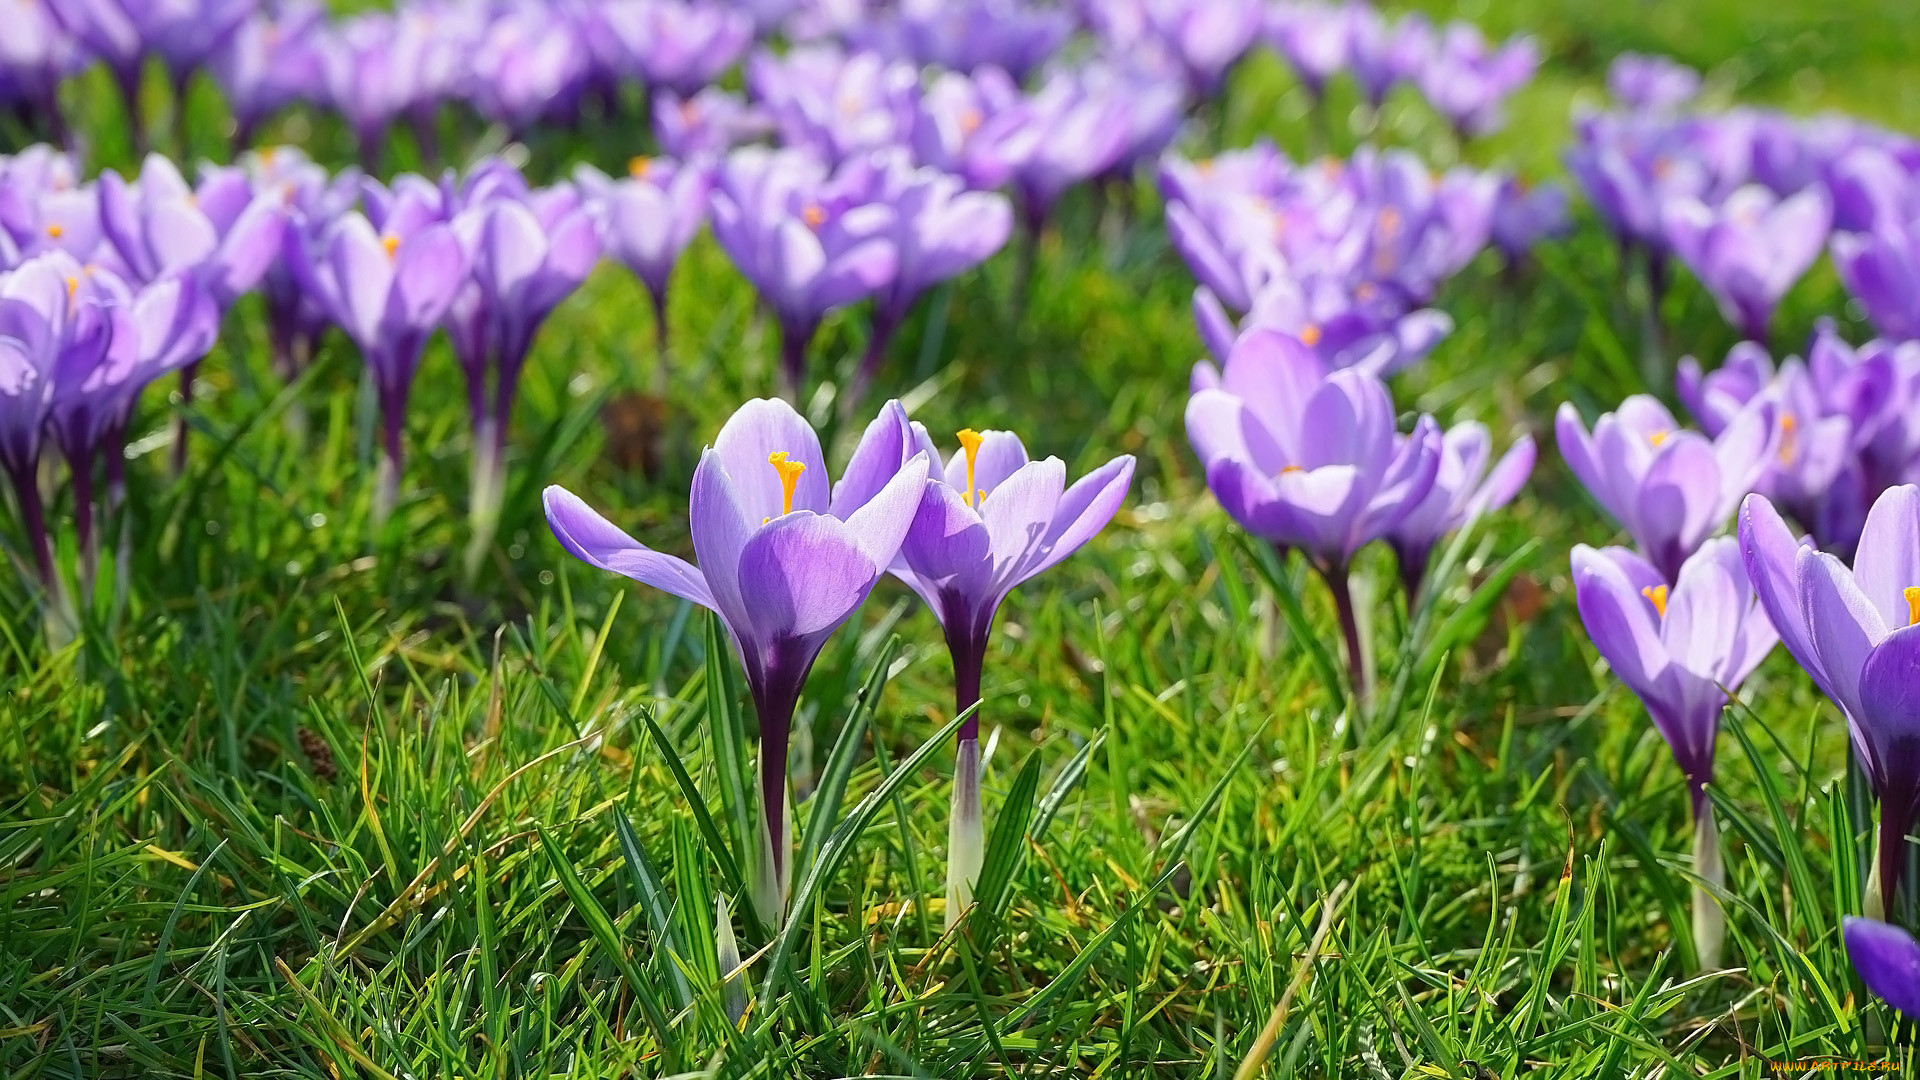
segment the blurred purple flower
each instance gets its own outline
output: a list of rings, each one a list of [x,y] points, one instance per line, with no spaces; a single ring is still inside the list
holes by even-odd
[[[901,0],[889,10],[872,13],[849,27],[844,36],[854,47],[957,73],[976,73],[987,66],[1003,70],[1021,80],[1057,53],[1074,31],[1074,20],[1067,11],[1030,4],[1027,0]]]
[[[1506,98],[1533,78],[1540,62],[1539,47],[1532,37],[1519,37],[1495,47],[1490,45],[1475,26],[1457,22],[1448,25],[1441,34],[1433,56],[1418,77],[1422,92],[1432,106],[1449,120],[1462,137],[1481,136],[1496,130],[1504,122],[1500,110]]]
[[[1609,66],[1607,74],[1607,92],[1618,103],[1629,108],[1644,110],[1670,110],[1691,100],[1698,91],[1701,81],[1699,72],[1663,56],[1623,52]]]
[[[1868,990],[1906,1017],[1920,1017],[1920,945],[1910,933],[1894,925],[1871,918],[1844,914],[1842,921],[1843,936],[1849,960]]]
[[[373,221],[358,212],[345,212],[316,237],[303,239],[306,250],[295,265],[306,286],[318,296],[333,318],[361,349],[375,387],[383,421],[385,451],[373,507],[374,520],[383,523],[397,504],[402,466],[402,437],[409,391],[428,340],[469,278],[468,258],[454,230],[417,199],[403,196]]]
[[[251,145],[255,131],[272,113],[294,102],[321,99],[326,92],[322,37],[326,11],[311,0],[289,0],[272,10],[257,12],[240,25],[212,60],[211,71],[227,99],[235,119],[234,145],[242,147]]]
[[[781,327],[783,372],[787,394],[798,396],[804,376],[806,351],[824,315],[886,288],[898,270],[898,253],[893,240],[897,216],[881,185],[882,173],[866,160],[853,160],[832,173],[817,159],[802,151],[747,148],[733,152],[722,166],[712,197],[712,225],[715,238],[773,311]]]
[[[703,164],[685,164],[668,159],[636,157],[629,164],[629,176],[616,180],[585,165],[575,171],[575,180],[586,195],[606,253],[624,265],[641,280],[653,304],[657,350],[664,355],[667,339],[667,290],[673,268],[706,219],[713,171]]]
[[[1558,184],[1531,185],[1514,175],[1502,180],[1500,191],[1493,204],[1490,226],[1490,238],[1511,264],[1521,260],[1543,239],[1563,235],[1571,226],[1568,192]]]
[[[1724,203],[1711,206],[1688,196],[1671,200],[1663,205],[1663,221],[1672,249],[1714,295],[1728,321],[1748,339],[1765,343],[1773,311],[1781,298],[1817,258],[1827,241],[1832,209],[1824,191],[1812,188],[1782,200],[1756,184],[1736,190]]]
[[[1035,150],[1037,130],[1030,122],[1018,84],[999,68],[982,67],[967,75],[947,71],[935,76],[918,102],[911,142],[917,162],[960,177],[970,187],[985,191],[1003,186],[1021,161]]]
[[[835,46],[814,44],[796,47],[783,56],[760,50],[749,57],[745,73],[750,92],[772,117],[782,141],[789,146],[808,149],[833,163],[861,152],[909,143],[920,86],[919,71],[909,63],[890,61],[873,52],[845,52]]]
[[[666,155],[684,161],[722,155],[737,146],[758,140],[772,133],[772,120],[762,111],[732,93],[710,86],[689,98],[682,98],[669,92],[655,93],[652,107],[654,133]]]
[[[1518,493],[1534,466],[1536,451],[1531,435],[1521,435],[1496,462],[1492,458],[1491,435],[1484,425],[1470,420],[1445,431],[1440,439],[1440,462],[1428,494],[1385,537],[1395,552],[1410,608],[1418,599],[1433,548],[1442,537],[1476,522],[1482,515],[1507,505]]]
[[[1284,0],[1269,7],[1266,36],[1291,66],[1316,101],[1324,97],[1326,82],[1349,66],[1353,45],[1353,16],[1349,7],[1310,0]]]
[[[613,0],[595,5],[592,28],[607,34],[607,46],[622,55],[624,67],[651,88],[665,89],[681,97],[691,96],[713,84],[743,56],[754,35],[754,19],[734,6],[709,0]]]
[[[1849,294],[1862,306],[1877,331],[1885,337],[1903,341],[1920,339],[1920,238],[1920,217],[1912,224],[1878,221],[1869,231],[1835,234],[1830,242],[1834,265]]]

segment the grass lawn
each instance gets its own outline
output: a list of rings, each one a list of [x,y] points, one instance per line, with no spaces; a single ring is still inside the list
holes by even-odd
[[[1775,652],[1723,726],[1714,799],[1727,840],[1728,970],[1700,976],[1691,953],[1686,785],[1641,707],[1600,665],[1574,614],[1566,553],[1614,534],[1549,451],[1520,499],[1467,538],[1432,619],[1410,628],[1383,550],[1359,562],[1382,701],[1355,732],[1315,662],[1339,637],[1319,583],[1248,545],[1208,495],[1184,435],[1192,279],[1167,244],[1151,182],[1119,200],[1076,191],[1040,246],[1026,296],[1012,250],[921,305],[881,379],[946,446],[957,428],[1010,428],[1077,475],[1123,451],[1141,460],[1132,498],[1095,544],[1014,594],[995,633],[982,706],[991,910],[942,936],[949,769],[952,675],[936,622],[892,580],[821,656],[796,723],[792,769],[802,855],[793,919],[777,931],[735,918],[751,1008],[729,1025],[712,934],[718,894],[743,905],[742,733],[752,725],[730,656],[698,609],[575,562],[550,536],[538,490],[561,482],[648,543],[686,553],[686,490],[697,451],[738,403],[776,386],[775,333],[715,243],[701,239],[675,276],[662,455],[643,470],[633,401],[659,364],[643,289],[611,264],[561,307],[538,340],[518,407],[501,539],[477,588],[460,584],[468,432],[460,371],[437,340],[415,389],[403,502],[385,529],[369,524],[375,445],[358,401],[359,356],[337,336],[295,387],[273,378],[258,298],[241,303],[205,371],[187,474],[169,476],[165,398],[149,393],[133,445],[128,607],[92,612],[78,644],[50,654],[25,586],[0,573],[0,1066],[18,1077],[1232,1076],[1259,1041],[1272,1047],[1265,1076],[1407,1077],[1761,1076],[1770,1058],[1886,1056],[1837,938],[1840,914],[1857,910],[1865,809],[1849,798],[1846,730],[1786,654]],[[1574,102],[1597,101],[1606,61],[1622,49],[1663,50],[1709,70],[1713,99],[1843,111],[1909,131],[1920,129],[1920,10],[1905,0],[1473,0],[1424,8],[1542,37],[1550,59],[1503,132],[1464,156],[1552,177]],[[1570,399],[1591,415],[1646,386],[1638,312],[1604,232],[1583,207],[1576,232],[1512,275],[1489,253],[1442,295],[1457,331],[1394,388],[1399,407],[1551,440],[1551,410]],[[1186,147],[1201,154],[1268,136],[1307,153],[1305,98],[1276,59],[1245,64]],[[638,126],[535,134],[526,169],[547,181],[585,160],[616,168],[641,147]],[[1821,314],[1866,338],[1824,260],[1783,305],[1775,352],[1797,351]],[[1666,304],[1671,350],[1717,361],[1734,339],[1703,290],[1684,276]],[[72,90],[102,165],[129,164],[111,89],[97,72]],[[1418,102],[1396,96],[1377,136],[1447,162],[1459,152]],[[828,322],[814,379],[850,371],[867,329],[858,311]],[[334,122],[292,117],[278,131],[335,166],[351,159]],[[191,103],[196,156],[219,154],[217,95],[202,85]],[[859,430],[814,400],[836,466]],[[1335,150],[1358,143],[1345,84],[1335,93]],[[1311,635],[1293,632],[1280,596],[1299,599]]]

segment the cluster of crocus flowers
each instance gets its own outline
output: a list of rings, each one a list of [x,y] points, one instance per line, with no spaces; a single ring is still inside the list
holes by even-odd
[[[1268,143],[1197,162],[1169,157],[1160,170],[1170,238],[1198,279],[1194,315],[1213,354],[1221,357],[1237,330],[1263,325],[1286,331],[1314,348],[1329,365],[1389,374],[1418,360],[1452,329],[1445,315],[1426,307],[1442,284],[1488,246],[1500,200],[1508,191],[1499,175],[1460,167],[1437,176],[1411,153],[1363,150],[1350,161],[1295,165]],[[1522,226],[1533,238],[1555,230],[1557,221],[1535,217]],[[1551,212],[1551,203],[1531,213]]]
[[[1437,27],[1418,12],[1390,19],[1367,3],[1325,3],[1318,0],[1285,0],[1270,6],[1265,32],[1266,39],[1285,58],[1318,104],[1324,99],[1329,81],[1343,73],[1350,75],[1369,104],[1377,110],[1396,86],[1411,86],[1463,137],[1483,135],[1500,127],[1504,101],[1533,78],[1539,63],[1538,45],[1531,38],[1521,37],[1494,45],[1472,24],[1453,22]]]
[[[1586,113],[1575,118],[1576,143],[1566,156],[1569,169],[1627,254],[1646,259],[1654,313],[1666,285],[1668,256],[1677,255],[1717,300],[1729,323],[1751,340],[1765,342],[1773,309],[1831,241],[1840,276],[1887,337],[1905,338],[1899,315],[1913,303],[1883,270],[1897,262],[1914,203],[1904,198],[1914,144],[1905,138],[1850,119],[1828,116],[1807,120],[1746,106],[1716,112],[1696,106],[1697,73],[1668,61],[1629,54],[1617,60],[1608,82],[1619,109]]]
[[[941,468],[931,440],[896,401],[887,403],[865,429],[837,483],[828,476],[817,434],[786,402],[761,398],[740,407],[701,456],[690,491],[689,528],[697,565],[644,546],[562,487],[545,490],[548,523],[567,550],[590,565],[624,575],[715,612],[726,626],[743,665],[760,729],[761,870],[754,883],[754,902],[761,917],[773,922],[784,912],[791,872],[787,817],[787,739],[807,676],[826,640],[858,610],[879,580],[890,571],[925,599],[943,627],[953,661],[957,709],[977,707],[990,630],[998,608],[1012,589],[1077,551],[1109,522],[1127,493],[1134,461],[1123,455],[1068,486],[1060,459],[1030,460],[1019,438],[1007,432],[959,432],[960,450]],[[978,714],[962,724],[956,769],[948,913],[955,919],[967,904],[982,856]]]
[[[1791,355],[1776,367],[1764,349],[1748,341],[1735,346],[1716,370],[1704,374],[1692,357],[1682,358],[1677,377],[1677,392],[1708,434],[1718,435],[1757,402],[1771,403],[1778,428],[1777,450],[1754,487],[1793,517],[1827,550],[1847,554],[1857,542],[1868,509],[1887,488],[1920,480],[1920,425],[1910,420],[1920,391],[1920,344],[1871,341],[1857,348],[1846,344],[1831,325],[1819,327],[1803,359]]]
[[[1707,541],[1670,577],[1634,552],[1620,548],[1574,547],[1572,565],[1578,610],[1597,651],[1642,702],[1687,781],[1695,823],[1694,842],[1695,873],[1714,889],[1725,883],[1719,836],[1703,787],[1712,781],[1716,734],[1726,700],[1779,639],[1749,580],[1735,541],[1724,537]],[[1709,888],[1695,887],[1693,939],[1698,960],[1705,969],[1717,968],[1724,935],[1724,914]]]
[[[1468,428],[1449,438],[1431,417],[1421,415],[1410,434],[1398,433],[1391,396],[1380,379],[1357,369],[1331,370],[1299,339],[1267,327],[1242,332],[1219,372],[1203,362],[1193,373],[1194,392],[1186,411],[1186,430],[1213,494],[1228,514],[1251,534],[1285,552],[1299,550],[1330,588],[1344,637],[1352,694],[1363,701],[1368,695],[1364,649],[1348,576],[1354,555],[1374,541],[1391,540],[1402,557],[1402,576],[1417,589],[1433,544],[1447,531],[1464,525],[1513,497],[1531,464],[1531,443],[1518,444],[1488,475],[1485,431]]]
[[[55,447],[67,465],[79,551],[82,592],[91,592],[98,560],[100,512],[123,504],[126,438],[140,392],[157,377],[199,359],[214,345],[219,317],[216,305],[194,276],[171,273],[146,284],[131,283],[105,267],[82,265],[62,251],[37,255],[13,270],[0,272],[0,465],[11,484],[39,583],[48,599],[48,628],[58,641],[74,628],[66,587],[54,563],[51,529],[40,484],[44,449]],[[101,499],[95,475],[104,473],[106,497]]]
[[[702,455],[690,491],[689,530],[698,565],[645,547],[559,486],[545,490],[546,513],[555,534],[573,555],[595,566],[627,576],[718,613],[739,653],[760,727],[761,872],[755,882],[755,908],[764,920],[775,923],[783,912],[792,872],[786,813],[788,734],[805,681],[825,641],[855,613],[898,554],[916,514],[929,468],[903,409],[889,402],[869,426],[836,485],[829,476],[816,432],[784,401],[760,399],[741,406]]]

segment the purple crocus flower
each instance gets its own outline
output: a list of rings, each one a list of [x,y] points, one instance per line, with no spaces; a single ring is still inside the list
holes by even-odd
[[[795,48],[783,57],[762,50],[750,56],[745,69],[749,90],[770,114],[784,144],[808,148],[833,163],[862,152],[905,144],[910,140],[920,82],[919,71],[910,64],[888,60],[872,52],[847,53],[832,45],[810,44]]]
[[[1765,342],[1774,307],[1819,255],[1828,238],[1832,207],[1824,191],[1815,187],[1779,200],[1766,188],[1750,184],[1734,192],[1725,202],[1713,207],[1693,198],[1677,198],[1664,205],[1664,224],[1673,250],[1715,295],[1725,317],[1750,340]]]
[[[314,239],[302,241],[306,249],[294,268],[361,350],[374,383],[383,420],[385,451],[373,507],[375,521],[384,522],[398,502],[403,452],[402,437],[408,394],[427,342],[469,277],[468,257],[455,231],[413,198],[401,198],[375,223],[359,212],[344,213]]]
[[[0,97],[14,98],[50,141],[65,144],[69,136],[58,102],[58,86],[67,77],[77,73],[87,61],[76,42],[55,17],[51,0],[20,0],[9,10],[7,33],[0,36]]]
[[[1033,5],[1026,0],[903,0],[886,11],[865,13],[841,35],[856,47],[952,72],[971,73],[993,66],[1021,80],[1057,53],[1073,33],[1074,19],[1068,11]]]
[[[709,87],[686,99],[669,92],[655,93],[652,107],[654,132],[665,155],[684,161],[722,155],[737,146],[758,140],[772,134],[772,120],[758,107],[749,105],[739,96],[716,87]]]
[[[543,0],[523,0],[497,15],[481,34],[471,56],[473,101],[481,114],[507,126],[512,132],[523,134],[544,117],[571,118],[587,73],[588,57],[569,20],[558,19]]]
[[[1110,68],[1091,67],[1053,74],[1030,99],[1026,112],[1031,150],[1015,164],[1014,179],[1029,236],[1038,236],[1060,195],[1069,187],[1096,177],[1122,175],[1140,158],[1158,153],[1172,137],[1183,115],[1185,93],[1178,82]]]
[[[147,284],[174,273],[191,274],[222,311],[256,286],[281,255],[286,217],[285,199],[280,192],[256,192],[245,170],[209,166],[199,187],[190,187],[170,161],[156,153],[145,158],[137,182],[130,185],[111,169],[100,176],[99,189],[102,228],[132,283]],[[184,466],[187,446],[185,415],[176,422],[174,460],[176,470]],[[191,403],[198,357],[181,369],[181,397]]]
[[[1331,372],[1298,339],[1258,326],[1239,336],[1216,380],[1197,371],[1193,383],[1202,387],[1189,401],[1185,418],[1189,438],[1205,469],[1208,486],[1227,513],[1251,533],[1282,549],[1301,548],[1332,590],[1345,635],[1354,695],[1365,699],[1364,661],[1346,573],[1353,555],[1365,545],[1387,536],[1428,497],[1441,463],[1441,437],[1431,418],[1422,415],[1411,438],[1397,438],[1393,405],[1385,386],[1372,376],[1353,369]]]
[[[1847,718],[1856,755],[1880,803],[1878,897],[1869,897],[1869,913],[1891,911],[1904,864],[1907,837],[1920,811],[1920,756],[1913,751],[1920,734],[1920,622],[1920,488],[1905,484],[1882,493],[1867,515],[1852,568],[1834,556],[1798,543],[1770,501],[1755,494],[1742,503],[1738,538],[1752,583],[1788,650]]]
[[[1474,25],[1458,22],[1449,24],[1442,33],[1432,60],[1420,74],[1421,90],[1431,105],[1448,119],[1462,138],[1484,135],[1497,129],[1502,124],[1501,105],[1509,95],[1532,79],[1540,64],[1539,47],[1532,37],[1519,37],[1496,47],[1490,45]]]
[[[1036,129],[1030,124],[1019,87],[1007,73],[994,67],[981,67],[970,76],[948,71],[935,76],[918,102],[911,143],[917,162],[960,177],[973,189],[988,190],[1004,186],[1019,162],[1034,151]]]
[[[125,493],[125,444],[133,410],[142,390],[160,377],[199,361],[210,351],[219,333],[220,309],[206,289],[192,275],[174,274],[143,286],[131,286],[106,269],[79,266],[69,260],[65,267],[70,287],[71,326],[68,347],[56,376],[55,402],[47,429],[71,470],[76,531],[80,548],[82,585],[90,589],[99,557],[95,529],[94,472],[97,464],[104,466],[109,510],[123,504]]]
[[[289,0],[274,10],[258,12],[240,25],[212,61],[211,70],[234,114],[234,146],[249,147],[259,126],[276,111],[299,100],[309,100],[323,96],[325,73],[321,41],[326,11],[310,0]]]
[[[1566,464],[1599,505],[1623,527],[1643,556],[1671,582],[1683,564],[1727,519],[1768,470],[1777,451],[1776,410],[1766,402],[1744,411],[1715,440],[1681,428],[1663,404],[1647,394],[1627,398],[1616,412],[1601,415],[1590,435],[1571,403],[1562,404],[1556,418],[1557,443]]]
[[[1266,31],[1269,40],[1288,62],[1316,101],[1324,97],[1326,82],[1348,66],[1353,41],[1352,18],[1347,7],[1310,1],[1277,3],[1270,8]]]
[[[1406,14],[1390,22],[1369,5],[1353,4],[1348,7],[1348,68],[1371,106],[1378,111],[1395,85],[1415,82],[1430,61],[1435,48],[1435,32],[1430,21],[1418,12]]]
[[[1470,525],[1487,513],[1503,507],[1515,497],[1531,472],[1537,453],[1531,435],[1520,436],[1496,462],[1492,458],[1491,434],[1483,423],[1468,421],[1445,431],[1440,439],[1440,462],[1428,494],[1385,537],[1395,552],[1410,607],[1418,599],[1433,548],[1443,536]]]
[[[1454,329],[1451,317],[1435,309],[1406,310],[1406,305],[1369,281],[1350,288],[1326,276],[1310,275],[1299,279],[1277,278],[1254,297],[1252,310],[1236,326],[1204,286],[1195,292],[1194,313],[1202,337],[1215,357],[1226,357],[1239,333],[1256,326],[1282,331],[1314,351],[1329,369],[1352,368],[1383,379],[1421,360]]]
[[[56,249],[84,262],[94,258],[102,240],[97,186],[79,183],[79,169],[71,155],[44,145],[35,145],[13,156],[0,156],[0,268],[11,268],[36,255]]]
[[[708,0],[616,0],[598,5],[596,28],[603,30],[612,38],[610,44],[624,54],[626,65],[650,87],[662,88],[683,97],[693,95],[716,81],[741,58],[754,36],[753,18],[733,6]]]
[[[667,341],[667,291],[672,269],[706,220],[709,194],[713,183],[712,170],[703,164],[684,164],[670,159],[635,157],[629,163],[628,176],[617,181],[586,165],[576,170],[575,180],[586,195],[606,253],[633,271],[647,290],[654,310],[657,351],[664,357]]]
[[[1670,110],[1691,100],[1699,90],[1701,79],[1698,71],[1665,57],[1635,53],[1622,53],[1609,66],[1607,76],[1608,93],[1615,101],[1628,108],[1644,110]]]
[[[111,169],[101,174],[99,188],[102,228],[132,282],[147,283],[176,272],[193,274],[222,308],[254,288],[279,255],[285,220],[285,201],[280,191],[255,192],[248,174],[241,169],[209,167],[198,187],[190,186],[169,160],[157,154],[147,156],[136,181],[130,184]]]
[[[46,424],[53,408],[61,369],[70,365],[81,323],[73,314],[73,295],[67,283],[75,264],[60,252],[38,256],[10,271],[0,272],[0,465],[14,489],[41,585],[57,609],[59,605],[59,582],[55,571],[38,475]],[[82,346],[104,351],[111,339],[110,333],[98,332],[98,319],[85,325],[96,332],[84,334]]]
[[[897,261],[894,277],[877,293],[873,325],[868,344],[850,389],[850,401],[859,402],[883,362],[887,346],[919,296],[934,285],[950,279],[984,262],[1005,245],[1013,226],[1013,210],[1007,198],[997,193],[969,191],[960,179],[930,168],[912,168],[899,156],[893,156],[884,164],[886,197],[895,210],[892,235]]]
[[[1182,74],[1189,92],[1198,100],[1218,94],[1230,69],[1246,54],[1269,24],[1265,0],[1096,0],[1085,5],[1086,14],[1113,52],[1167,65]]]
[[[804,378],[806,350],[824,314],[880,291],[894,278],[899,261],[893,238],[897,212],[884,199],[879,172],[869,161],[853,160],[831,174],[819,160],[804,152],[749,147],[732,153],[721,169],[712,198],[712,227],[716,239],[774,312],[781,328],[784,383],[788,394],[797,396]]]
[[[538,329],[557,305],[582,284],[601,255],[595,224],[571,184],[528,193],[524,201],[504,196],[473,203],[455,215],[450,225],[464,248],[472,278],[447,311],[448,334],[467,379],[474,445],[470,514],[473,528],[466,559],[467,576],[474,579],[494,537],[505,492],[505,444],[517,385]]]
[[[1848,915],[1842,918],[1843,936],[1850,961],[1868,990],[1906,1017],[1920,1017],[1920,945],[1910,933],[1894,925],[1871,918]]]
[[[1565,233],[1571,226],[1568,194],[1565,188],[1557,184],[1530,185],[1520,178],[1510,176],[1505,179],[1493,204],[1490,225],[1490,238],[1511,265],[1520,262],[1541,240]]]
[[[1671,579],[1629,550],[1576,545],[1571,556],[1577,605],[1590,638],[1616,674],[1640,698],[1687,780],[1695,822],[1695,872],[1716,887],[1725,882],[1717,832],[1703,787],[1713,779],[1714,746],[1720,715],[1728,696],[1770,651],[1779,637],[1756,599],[1733,538],[1720,538],[1704,543]],[[1711,893],[1695,887],[1693,940],[1703,969],[1717,968],[1725,917]]]
[[[783,401],[761,399],[743,404],[703,453],[691,483],[689,529],[698,565],[647,548],[563,488],[547,487],[544,498],[548,523],[567,551],[591,565],[632,578],[718,613],[739,653],[761,727],[762,872],[755,883],[755,905],[763,921],[777,922],[785,907],[791,863],[785,828],[787,743],[792,717],[809,671],[827,639],[854,614],[897,555],[918,510],[929,467],[900,404],[890,401],[867,428],[837,486],[830,483],[817,434]]]
[[[311,161],[301,150],[288,147],[268,147],[244,156],[239,165],[248,175],[256,193],[277,193],[285,203],[287,220],[279,255],[260,280],[275,371],[289,382],[305,368],[331,319],[325,307],[306,288],[292,266],[337,218],[358,205],[363,181],[358,171],[350,168],[336,175]]]
[[[1898,376],[1892,351],[1871,349],[1864,357],[1844,345],[1829,329],[1817,335],[1808,362],[1789,356],[1776,371],[1767,351],[1751,342],[1737,344],[1717,371],[1704,375],[1692,357],[1682,358],[1676,380],[1679,394],[1709,435],[1718,435],[1757,401],[1772,402],[1779,428],[1775,458],[1754,489],[1785,507],[1831,550],[1850,551],[1857,540],[1868,505],[1891,481],[1881,482],[1870,493],[1862,491],[1870,472],[1861,455],[1879,441],[1897,403]]]
[[[979,703],[981,678],[991,626],[1000,605],[1014,588],[1071,555],[1107,525],[1127,495],[1135,464],[1130,454],[1117,457],[1068,486],[1063,463],[1057,457],[1031,462],[1020,439],[1010,432],[965,430],[956,435],[962,449],[947,460],[944,473],[931,477],[892,571],[922,597],[941,623],[954,667],[956,710],[962,713]],[[950,831],[947,920],[951,927],[970,902],[984,852],[979,782],[979,721],[977,713],[963,723],[959,732]],[[918,445],[934,463],[940,459],[923,427],[914,425]]]
[[[181,100],[186,83],[258,6],[258,0],[50,0],[53,15],[87,52],[101,59],[112,73],[126,109],[136,149],[145,150],[148,136],[139,104],[140,75],[147,56],[158,56],[166,65],[174,83],[176,102]]]
[[[1834,265],[1849,294],[1862,305],[1875,328],[1886,338],[1905,341],[1920,339],[1920,227],[1881,220],[1867,232],[1835,234],[1831,243]]]

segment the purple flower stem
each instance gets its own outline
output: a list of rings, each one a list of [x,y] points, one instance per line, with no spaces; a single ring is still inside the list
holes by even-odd
[[[184,475],[187,464],[189,429],[185,411],[192,406],[194,385],[200,361],[194,360],[180,369],[179,392],[181,399],[181,410],[175,417],[173,427],[174,435],[171,462],[171,468],[175,478]]]
[[[867,344],[844,399],[843,410],[849,414],[865,398],[885,361],[888,348],[897,331],[912,300],[902,304],[884,304],[876,308]]]
[[[1365,676],[1361,639],[1351,589],[1347,564],[1323,564],[1316,561],[1315,565],[1331,591],[1344,640],[1347,665],[1353,698],[1358,706],[1365,707],[1370,696]]]
[[[22,470],[8,469],[8,474],[15,491],[34,558],[36,570],[47,593],[53,595],[56,579],[50,541],[45,519],[44,506],[38,483],[37,468],[31,467]]]
[[[140,100],[142,65],[136,61],[130,68],[116,68],[113,73],[128,119],[130,136],[136,157],[143,157],[151,147],[150,139]]]
[[[816,325],[801,325],[782,320],[780,330],[782,373],[782,394],[790,404],[798,406],[805,379],[808,347],[815,332]]]

